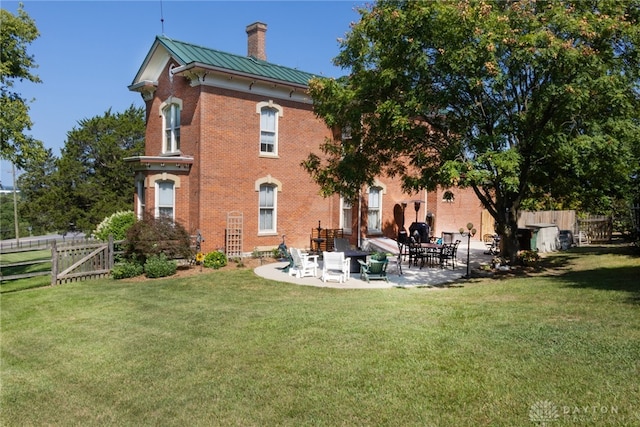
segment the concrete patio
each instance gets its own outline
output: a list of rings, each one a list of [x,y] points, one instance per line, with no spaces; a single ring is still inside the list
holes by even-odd
[[[267,279],[307,286],[311,286],[344,289],[379,289],[395,287],[406,288],[414,287],[443,288],[464,280],[467,270],[467,244],[466,240],[459,245],[455,270],[454,268],[426,267],[421,268],[414,266],[409,267],[406,259],[402,264],[402,275],[400,275],[395,257],[391,258],[387,270],[389,282],[381,280],[373,280],[368,283],[360,278],[359,273],[352,273],[350,279],[343,283],[333,281],[323,282],[320,277],[322,271],[321,262],[318,271],[318,277],[295,278],[282,270],[289,263],[283,262],[272,263],[260,266],[254,270],[257,275]],[[483,242],[471,240],[469,255],[470,263],[470,269],[476,268],[482,263],[489,263],[492,256],[484,253],[486,248]],[[388,239],[390,243],[395,241]]]

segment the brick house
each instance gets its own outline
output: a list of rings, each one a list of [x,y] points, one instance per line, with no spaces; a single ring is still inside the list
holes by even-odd
[[[355,246],[370,236],[397,236],[397,216],[403,202],[410,205],[405,212],[407,225],[415,220],[426,221],[428,211],[434,233],[457,230],[468,222],[480,223],[481,211],[478,201],[470,190],[449,190],[454,197],[443,198],[443,191],[404,195],[397,181],[381,177],[374,187],[364,189],[357,206],[349,206],[338,195],[326,198],[300,165],[310,152],[319,152],[319,145],[334,133],[314,114],[312,102],[307,92],[307,83],[313,74],[267,62],[265,50],[266,25],[258,22],[247,27],[249,55],[241,56],[174,40],[163,36],[157,37],[129,89],[140,93],[146,104],[146,143],[144,155],[126,159],[134,164],[136,172],[135,210],[140,216],[144,211],[157,216],[166,215],[181,223],[193,235],[199,230],[204,239],[203,252],[222,248],[231,255],[251,253],[254,249],[278,246],[284,234],[289,247],[310,248],[312,228],[341,229]],[[417,214],[413,207],[412,200],[420,200]]]

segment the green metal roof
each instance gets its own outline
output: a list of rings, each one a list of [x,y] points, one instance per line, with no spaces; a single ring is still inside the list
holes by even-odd
[[[164,36],[156,36],[157,41],[165,47],[177,61],[181,62],[181,65],[187,65],[193,63],[197,63],[231,71],[284,82],[307,86],[310,79],[318,76],[295,69],[274,64],[251,57],[232,54],[184,42],[173,40]]]

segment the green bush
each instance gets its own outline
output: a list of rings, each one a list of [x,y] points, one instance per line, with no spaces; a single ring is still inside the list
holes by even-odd
[[[92,233],[95,238],[106,241],[111,234],[116,241],[125,239],[127,231],[134,225],[137,220],[135,213],[132,211],[119,211],[105,218],[101,222]]]
[[[382,252],[375,252],[369,257],[373,260],[381,261],[385,261],[387,258],[387,257],[386,253]]]
[[[179,223],[173,221],[169,218],[158,218],[148,217],[138,221],[128,230],[125,245],[125,257],[128,259],[135,259],[144,264],[149,256],[164,254],[169,259],[175,259],[180,258],[187,259],[191,259],[194,255],[191,245],[191,237],[184,227]]]
[[[161,254],[148,257],[144,265],[145,276],[149,278],[157,278],[170,276],[175,274],[177,270],[177,264],[174,260],[169,260],[165,254]]]
[[[138,263],[128,261],[116,265],[112,268],[111,273],[112,277],[117,280],[126,278],[135,277],[141,275],[144,271],[144,267]]]
[[[218,251],[207,253],[203,261],[203,265],[208,268],[218,269],[227,265],[227,258],[225,254]]]

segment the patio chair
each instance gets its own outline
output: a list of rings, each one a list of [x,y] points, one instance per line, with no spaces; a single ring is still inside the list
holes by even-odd
[[[348,239],[344,238],[334,238],[334,250],[337,252],[346,252],[350,250],[351,249],[350,244]]]
[[[492,234],[484,234],[483,237],[483,241],[487,249],[488,250],[484,253],[490,255],[495,255],[499,253],[496,236]]]
[[[453,270],[455,267],[455,243],[451,243],[447,244],[443,244],[440,253],[440,268],[446,268],[447,264],[451,264]]]
[[[322,281],[325,282],[329,280],[337,280],[341,283],[347,281],[350,277],[350,258],[345,258],[345,252],[328,252],[324,251],[323,254]]]
[[[388,259],[380,260],[373,259],[369,259],[366,263],[361,260],[358,260],[361,268],[360,273],[361,279],[364,279],[367,283],[371,280],[384,280],[388,283],[388,278],[386,272],[387,267],[388,263]]]
[[[310,255],[301,251],[300,249],[295,248],[291,248],[290,252],[292,257],[292,265],[289,269],[289,275],[293,276],[294,274],[297,278],[306,277],[317,277],[318,259],[318,255]]]

